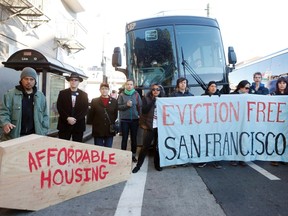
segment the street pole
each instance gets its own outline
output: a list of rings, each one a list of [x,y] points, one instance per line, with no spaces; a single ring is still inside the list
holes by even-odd
[[[104,55],[104,51],[102,54],[102,60],[101,64],[103,75],[103,81],[101,82],[106,83],[107,83],[108,80],[106,74],[106,57]]]
[[[208,2],[207,7],[205,10],[207,11],[207,17],[209,17],[210,13],[210,6]]]
[[[102,82],[104,83],[108,83],[108,81],[106,73],[106,64],[105,49],[105,36],[107,35],[103,35],[103,39],[102,50],[102,58],[101,65],[103,74],[103,78]]]

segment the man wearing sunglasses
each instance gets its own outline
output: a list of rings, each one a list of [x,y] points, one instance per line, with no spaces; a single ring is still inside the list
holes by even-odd
[[[59,115],[58,124],[57,128],[58,130],[58,137],[61,139],[70,140],[71,136],[73,141],[82,142],[83,140],[83,134],[86,129],[85,117],[88,111],[88,97],[87,93],[83,91],[78,88],[79,84],[84,80],[76,73],[71,73],[70,77],[66,77],[66,80],[70,83],[70,87],[59,92],[57,103],[57,108]]]

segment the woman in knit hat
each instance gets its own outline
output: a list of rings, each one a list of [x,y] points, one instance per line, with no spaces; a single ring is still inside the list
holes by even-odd
[[[210,81],[208,84],[207,88],[203,94],[201,95],[210,95],[208,96],[215,95],[220,95],[220,91],[217,89],[217,85],[215,81]]]

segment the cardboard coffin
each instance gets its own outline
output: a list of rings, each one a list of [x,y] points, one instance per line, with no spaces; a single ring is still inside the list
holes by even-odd
[[[107,148],[49,137],[36,135],[27,136],[3,142],[0,142],[0,207],[5,208],[32,210],[38,210],[93,191],[127,180],[131,173],[131,152],[111,148]]]

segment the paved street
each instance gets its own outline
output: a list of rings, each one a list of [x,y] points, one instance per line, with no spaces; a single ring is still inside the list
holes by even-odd
[[[10,209],[0,209],[0,215],[35,215],[39,216],[62,215],[94,215],[96,216],[111,215],[127,216],[125,215],[139,216],[158,215],[168,216],[203,215],[220,216],[225,215],[229,216],[256,215],[276,215],[281,216],[287,215],[288,209],[288,165],[281,165],[278,167],[273,167],[267,162],[261,162],[249,163],[249,166],[244,167],[240,166],[236,167],[230,166],[228,162],[222,162],[223,169],[216,169],[210,165],[203,168],[191,165],[187,167],[180,166],[176,168],[166,167],[161,172],[154,170],[153,159],[151,154],[137,174],[131,174],[130,180],[69,200],[58,204],[35,212],[14,210]],[[121,136],[116,136],[114,142],[113,148],[120,148]],[[94,141],[91,139],[86,142],[91,145]]]

